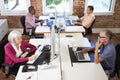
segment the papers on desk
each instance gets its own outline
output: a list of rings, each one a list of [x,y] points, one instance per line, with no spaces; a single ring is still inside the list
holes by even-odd
[[[81,26],[69,26],[65,27],[65,32],[85,32],[85,29]]]

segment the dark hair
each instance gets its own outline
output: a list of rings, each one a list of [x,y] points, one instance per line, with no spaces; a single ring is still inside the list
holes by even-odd
[[[107,37],[111,40],[112,39],[112,35],[113,35],[111,31],[109,30],[105,30],[106,34]]]
[[[90,5],[89,4],[88,8],[93,11],[94,9],[94,7]]]
[[[32,7],[31,5],[28,9],[29,12],[34,9],[33,5]]]

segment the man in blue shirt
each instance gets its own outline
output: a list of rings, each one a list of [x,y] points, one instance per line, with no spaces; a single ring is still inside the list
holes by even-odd
[[[94,58],[94,62],[97,63],[101,63],[101,64],[103,68],[106,67],[110,67],[111,69],[110,68],[109,72],[111,75],[114,70],[116,56],[116,52],[115,47],[111,41],[112,36],[112,32],[108,30],[103,30],[105,31],[101,31],[99,35],[98,39],[96,43],[95,48],[87,49],[83,49],[83,52],[90,51],[94,49],[95,51]]]

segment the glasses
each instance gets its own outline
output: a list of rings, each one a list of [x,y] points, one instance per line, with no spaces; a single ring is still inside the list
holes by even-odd
[[[108,37],[100,36],[98,37],[101,38],[106,38]]]

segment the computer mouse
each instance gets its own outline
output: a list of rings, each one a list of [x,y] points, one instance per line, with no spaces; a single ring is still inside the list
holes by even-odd
[[[66,37],[73,37],[73,35],[66,35]]]

